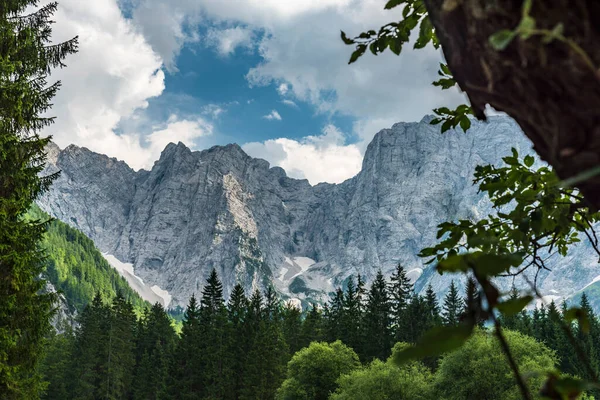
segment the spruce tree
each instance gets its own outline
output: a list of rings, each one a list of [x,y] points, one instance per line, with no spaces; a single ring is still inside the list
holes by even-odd
[[[406,311],[413,291],[413,286],[408,278],[402,265],[398,264],[394,273],[391,277],[390,289],[392,322],[394,336],[394,340],[398,342],[407,340],[407,338],[403,333],[407,331]]]
[[[232,376],[231,399],[238,399],[242,390],[245,356],[249,349],[249,345],[246,325],[248,310],[248,300],[245,295],[244,289],[240,284],[236,284],[230,296],[228,303],[228,317],[230,334],[228,336],[228,352],[231,363]]]
[[[315,303],[312,303],[310,310],[308,311],[302,324],[300,343],[301,348],[307,347],[311,342],[316,341],[323,341],[323,315]]]
[[[108,357],[110,318],[110,310],[103,302],[101,295],[98,291],[92,302],[84,310],[79,319],[79,326],[77,330],[73,359],[73,372],[75,384],[73,395],[73,399],[93,399],[106,397],[106,391],[105,380],[107,375]]]
[[[76,51],[77,39],[51,45],[51,17],[57,9],[57,4],[53,2],[35,10],[38,0],[13,0],[1,2],[0,11],[0,267],[1,274],[0,285],[0,392],[4,399],[34,399],[39,397],[43,385],[36,366],[43,353],[44,338],[51,330],[50,320],[53,312],[54,295],[44,291],[46,282],[40,277],[44,270],[45,255],[39,246],[47,226],[47,221],[26,219],[25,215],[33,203],[50,185],[57,175],[40,177],[46,160],[45,147],[51,139],[39,137],[40,130],[53,122],[53,118],[41,117],[51,108],[51,102],[61,83],[47,84],[47,77],[52,69],[64,66],[63,61],[67,55]]]
[[[364,332],[365,336],[364,341],[364,354],[365,360],[370,361],[376,358],[382,360],[386,360],[389,356],[391,352],[392,339],[390,315],[391,307],[387,286],[382,272],[379,270],[370,288],[364,318]]]
[[[355,285],[353,277],[351,275],[348,280],[347,287],[343,300],[343,311],[341,319],[341,341],[356,351],[359,356],[364,356],[363,341],[364,336],[362,332],[363,324],[363,306],[362,302],[364,289],[364,284],[360,275],[358,279],[359,284]]]
[[[224,302],[222,285],[215,269],[213,269],[202,292],[202,298],[200,306],[200,319],[202,335],[201,347],[199,356],[202,357],[202,372],[206,396],[213,398],[223,398],[231,387],[230,383],[231,379],[230,362],[228,358],[228,341],[226,337],[227,323],[227,311]]]
[[[600,337],[600,326],[597,318],[590,304],[586,293],[584,292],[581,297],[579,307],[587,315],[588,325],[587,330],[578,324],[575,333],[576,337],[588,359],[587,360],[594,371],[598,371],[600,360],[600,354],[599,349],[600,343],[598,340]],[[590,379],[594,379],[581,364],[581,360],[577,360],[577,375],[583,377]],[[596,390],[594,394],[599,395],[600,391]]]
[[[428,304],[425,298],[414,293],[413,294],[409,302],[404,315],[403,324],[401,333],[402,341],[410,343],[416,343],[421,337],[430,327],[429,308]]]
[[[338,288],[328,304],[326,306],[324,310],[324,333],[326,341],[331,342],[342,339],[343,335],[342,330],[343,330],[344,310],[344,293],[342,289]]]
[[[290,353],[290,357],[301,348],[302,322],[302,312],[300,308],[290,302],[286,302],[282,310],[283,334]]]
[[[169,370],[177,337],[170,319],[163,306],[159,303],[155,303],[144,315],[138,324],[136,331],[136,366],[134,375],[133,394],[134,400],[159,399],[166,397],[166,390],[169,380]]]
[[[102,392],[105,392],[107,398],[121,399],[129,397],[132,389],[131,385],[133,377],[131,373],[135,365],[135,356],[134,352],[135,344],[135,340],[136,318],[134,313],[132,304],[124,299],[123,295],[119,292],[115,298],[113,299],[108,333],[108,351],[106,373],[106,383],[102,387]]]
[[[188,303],[184,316],[180,338],[177,344],[171,366],[172,397],[184,399],[197,399],[201,397],[204,388],[200,373],[202,366],[200,363],[201,341],[202,338],[201,333],[200,310],[196,299],[193,294]]]
[[[429,322],[429,326],[433,327],[441,324],[441,319],[440,310],[436,294],[435,293],[431,284],[429,284],[427,288],[425,298],[428,310]]]
[[[255,291],[251,298],[250,303],[247,322],[250,344],[244,368],[243,387],[239,398],[243,400],[258,399],[272,399],[284,376],[286,359],[288,350],[283,337],[278,309],[278,304],[273,291],[267,290],[265,304],[259,292]]]
[[[445,324],[451,326],[457,325],[459,323],[461,312],[463,308],[463,302],[459,295],[457,288],[454,281],[452,281],[450,287],[449,291],[446,295],[444,299],[442,314],[442,318]]]
[[[465,291],[464,305],[461,314],[461,319],[469,319],[474,320],[479,327],[483,327],[485,322],[481,311],[481,305],[480,294],[478,289],[478,285],[476,281],[473,277],[469,277],[467,280]]]

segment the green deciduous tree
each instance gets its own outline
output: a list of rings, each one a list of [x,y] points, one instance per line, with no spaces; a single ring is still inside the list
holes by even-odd
[[[338,381],[339,387],[334,394],[330,396],[330,400],[360,400],[364,399],[377,400],[393,399],[398,400],[431,400],[435,398],[432,388],[433,384],[433,375],[429,369],[419,363],[413,363],[399,367],[391,360],[384,362],[380,360],[375,360],[370,365],[341,376]],[[400,342],[399,346],[406,345]]]
[[[39,2],[34,0],[3,1],[0,7],[0,392],[5,399],[36,399],[43,387],[36,367],[42,353],[44,336],[49,333],[54,296],[43,292],[45,283],[40,276],[44,268],[44,254],[39,247],[48,222],[23,218],[33,202],[47,189],[56,176],[40,176],[46,160],[45,147],[51,139],[39,137],[40,130],[52,123],[53,119],[43,116],[51,106],[51,100],[59,89],[60,83],[47,84],[47,77],[52,69],[63,66],[63,61],[67,55],[76,51],[77,39],[50,45],[52,31],[50,18],[58,6],[53,2],[26,15]]]
[[[359,358],[354,351],[339,341],[332,343],[313,342],[310,346],[301,350],[294,355],[288,364],[287,371],[287,378],[277,392],[276,399],[281,400],[301,399],[326,400],[337,387],[336,382],[341,375],[348,373],[360,366]]]
[[[435,378],[436,391],[440,399],[488,399],[517,400],[522,398],[519,390],[499,343],[493,335],[479,330],[458,350],[443,356]],[[505,331],[505,335],[514,357],[523,373],[542,373],[555,367],[556,360],[554,353],[541,343],[531,338],[516,332]],[[540,374],[529,379],[527,383],[533,393],[538,393],[544,381],[544,375]]]

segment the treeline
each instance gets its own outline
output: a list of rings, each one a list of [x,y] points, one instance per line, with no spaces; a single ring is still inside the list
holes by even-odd
[[[59,292],[63,293],[69,305],[81,313],[87,304],[91,302],[97,292],[100,292],[104,299],[112,300],[119,291],[124,298],[132,303],[137,310],[141,310],[149,305],[129,286],[127,282],[104,258],[91,239],[79,231],[58,220],[53,220],[48,226],[43,238],[42,245],[46,255],[46,264],[45,273],[48,280]],[[28,218],[46,221],[51,217],[34,204],[28,213]]]
[[[348,279],[345,290],[338,289],[328,304],[322,307],[314,305],[304,312],[291,304],[282,302],[271,287],[264,294],[256,290],[248,297],[240,285],[235,286],[226,303],[222,286],[214,269],[208,279],[199,299],[192,297],[186,309],[180,335],[175,332],[172,320],[160,304],[155,304],[137,320],[131,303],[120,294],[107,304],[99,293],[80,315],[79,325],[75,331],[57,335],[50,340],[42,371],[48,382],[46,399],[273,399],[282,384],[289,390],[293,364],[291,356],[304,354],[311,343],[341,341],[357,354],[356,361],[365,367],[359,375],[371,382],[370,367],[374,374],[413,376],[415,371],[431,371],[418,378],[427,383],[435,371],[438,379],[446,379],[453,366],[465,364],[446,360],[445,368],[439,373],[440,359],[426,359],[423,367],[413,366],[410,374],[397,371],[389,362],[384,364],[396,343],[414,343],[429,329],[440,324],[453,325],[459,323],[470,302],[478,301],[475,281],[468,281],[465,293],[460,295],[454,282],[440,305],[430,285],[423,296],[416,294],[402,267],[398,267],[388,283],[380,271],[368,287],[360,276]],[[585,376],[572,355],[568,354],[566,341],[553,321],[563,318],[552,304],[548,309],[536,310],[531,317],[526,312],[503,320],[504,325],[538,339],[557,352],[563,370],[579,376]],[[586,347],[586,352],[597,362],[597,351],[600,347],[597,323],[594,318],[590,335],[575,330],[575,334]],[[480,337],[478,348],[489,349],[488,339]],[[318,370],[307,380],[322,381]],[[554,358],[547,356],[541,364],[552,366]],[[334,384],[342,371],[335,369],[337,375],[329,378]],[[521,347],[527,349],[536,347],[534,338],[532,342]],[[281,388],[277,398],[287,398]],[[311,363],[321,358],[308,356]],[[353,379],[345,379],[346,384],[352,386]],[[498,348],[498,358],[504,357]],[[582,297],[583,308],[587,299]]]
[[[271,287],[263,295],[257,290],[248,297],[240,285],[235,286],[227,302],[223,298],[222,284],[214,270],[209,277],[199,300],[192,296],[186,310],[180,336],[176,334],[172,321],[161,304],[155,304],[137,320],[131,303],[120,294],[106,305],[100,292],[80,315],[79,326],[75,331],[57,335],[50,341],[49,350],[42,369],[49,383],[46,399],[70,398],[79,399],[112,398],[152,399],[165,398],[204,398],[243,399],[272,398],[285,377],[286,365],[294,353],[315,341],[342,341],[355,349],[363,362],[388,358],[394,343],[398,341],[413,342],[426,330],[438,323],[455,323],[466,302],[453,290],[440,310],[433,290],[429,288],[425,297],[416,295],[402,267],[398,267],[389,285],[380,272],[368,289],[362,279],[349,278],[346,290],[338,289],[330,303],[321,308],[314,305],[305,313],[291,304],[282,302]]]

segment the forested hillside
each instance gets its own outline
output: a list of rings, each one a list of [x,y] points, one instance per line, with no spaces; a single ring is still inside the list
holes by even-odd
[[[394,362],[394,354],[417,340],[430,328],[458,325],[478,295],[473,280],[463,295],[454,286],[440,304],[430,288],[425,296],[416,294],[401,265],[388,283],[381,273],[368,286],[361,277],[351,278],[344,289],[340,288],[324,307],[313,306],[304,312],[290,304],[283,303],[272,289],[247,296],[238,284],[226,303],[223,294],[223,287],[214,269],[207,281],[200,298],[192,297],[186,310],[181,334],[177,335],[164,308],[159,303],[147,310],[137,321],[131,304],[118,295],[109,303],[98,294],[80,316],[80,325],[75,331],[57,335],[50,341],[49,351],[41,370],[49,383],[46,399],[87,398],[179,399],[392,399],[519,399],[519,392],[497,340],[481,321],[474,335],[461,350],[402,366]],[[501,318],[516,361],[529,378],[528,384],[534,394],[542,387],[543,372],[557,367],[573,376],[586,376],[585,367],[570,350],[571,343],[559,326],[564,314],[552,303],[530,314],[526,312]],[[584,295],[580,305],[591,317],[588,335],[573,324],[576,342],[594,363],[600,362],[600,327]]]
[[[124,278],[112,267],[107,262],[91,240],[79,231],[58,220],[53,220],[49,225],[43,240],[42,245],[47,255],[46,275],[49,282],[61,293],[65,296],[68,306],[80,313],[91,302],[98,291],[104,299],[111,300],[120,292],[126,300],[131,302],[135,309],[142,309],[149,305],[134,291],[130,287]],[[50,218],[47,214],[34,205],[29,213],[29,217],[35,219],[46,220]]]

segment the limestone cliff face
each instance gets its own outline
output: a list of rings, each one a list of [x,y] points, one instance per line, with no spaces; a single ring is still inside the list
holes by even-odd
[[[471,183],[476,164],[496,164],[515,147],[523,154],[530,152],[531,146],[514,122],[505,117],[495,117],[488,123],[475,122],[469,133],[451,131],[443,135],[426,118],[419,123],[400,123],[378,133],[368,147],[360,174],[341,184],[320,184],[312,187],[307,181],[288,178],[281,168],[271,168],[266,161],[249,157],[238,145],[219,146],[200,152],[192,152],[182,144],[169,144],[151,170],[135,172],[124,163],[76,146],[50,149],[50,170],[62,169],[62,175],[39,204],[48,212],[79,229],[92,238],[102,251],[134,265],[135,273],[148,283],[168,290],[173,297],[173,305],[184,305],[192,294],[199,292],[210,269],[217,268],[227,293],[240,281],[248,290],[265,286],[271,280],[284,295],[301,299],[320,298],[352,274],[360,273],[370,281],[379,267],[388,274],[399,261],[405,265],[420,289],[430,282],[440,293],[446,290],[450,280],[427,269],[416,255],[421,248],[434,243],[437,224],[457,218],[478,218],[491,212],[490,206]],[[582,288],[600,273],[594,257],[581,245],[568,260],[557,260],[554,271],[542,277],[542,288],[560,295],[568,295]],[[575,274],[569,267],[573,262],[580,266]]]

